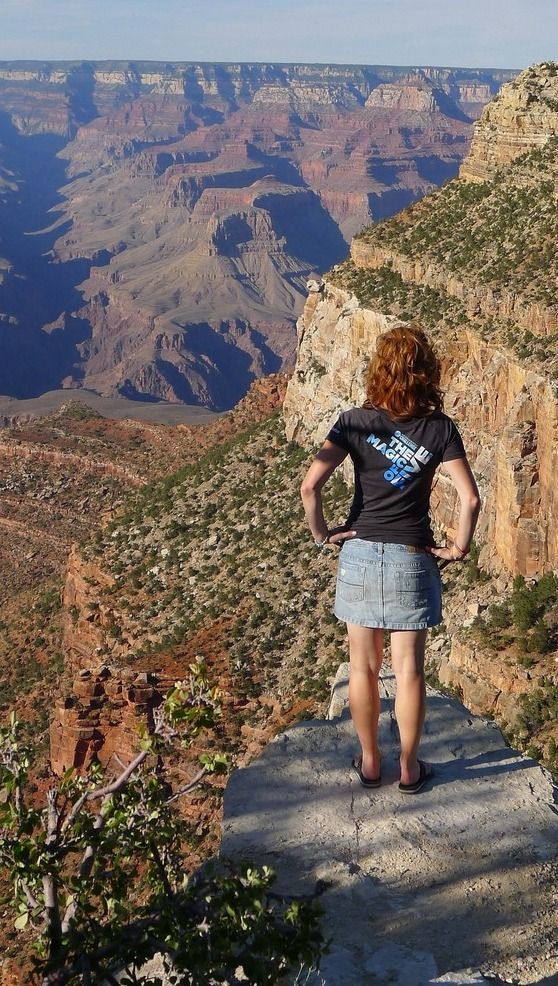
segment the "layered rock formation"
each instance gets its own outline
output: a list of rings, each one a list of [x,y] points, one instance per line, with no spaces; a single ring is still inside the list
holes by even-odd
[[[558,543],[556,530],[546,522],[558,509],[554,476],[558,463],[556,397],[553,384],[544,374],[523,366],[517,358],[482,340],[474,331],[460,332],[460,338],[444,338],[444,378],[447,412],[457,416],[485,502],[479,533],[486,546],[482,560],[497,571],[502,564],[509,572],[533,576],[558,565]],[[339,411],[365,401],[365,370],[378,335],[397,322],[398,318],[361,307],[352,293],[327,282],[318,294],[311,295],[299,324],[299,349],[296,369],[288,388],[284,408],[287,436],[310,446],[322,441]],[[456,501],[449,481],[440,474],[434,494],[437,521],[450,532],[454,529]],[[347,480],[353,476],[351,463],[344,465]]]
[[[542,240],[550,251],[558,240],[552,197],[556,155],[553,141],[558,129],[558,118],[551,107],[544,119],[545,149],[508,167],[470,196],[464,184],[454,183],[386,224],[366,231],[352,243],[350,262],[334,271],[309,299],[299,325],[298,363],[286,395],[285,416],[288,436],[310,444],[322,439],[339,410],[364,400],[364,370],[378,334],[397,318],[422,317],[437,338],[443,356],[447,409],[459,420],[485,502],[479,534],[486,545],[481,560],[490,567],[533,577],[558,564],[558,540],[552,519],[558,510],[554,477],[558,463],[556,384],[558,311],[552,294],[546,294],[554,274],[539,254]],[[480,120],[471,155],[478,158],[488,121],[517,118],[523,150],[537,147],[542,139],[534,124],[530,145],[520,113],[533,90],[558,95],[558,79],[553,66],[544,65],[528,71],[508,86]],[[450,530],[454,522],[454,499],[441,476],[435,494],[438,521]],[[500,240],[507,240],[509,253],[499,279],[491,253],[500,250]],[[533,256],[525,249],[523,209],[531,224]],[[523,237],[523,251],[515,253],[515,237]],[[518,195],[517,212],[503,211]]]
[[[0,137],[6,144],[6,176],[0,190],[13,233],[2,249],[0,303],[3,354],[0,390],[23,398],[62,386],[87,386],[104,394],[195,402],[219,409],[233,406],[254,378],[293,364],[295,343],[294,322],[302,307],[305,277],[344,258],[348,239],[367,222],[388,216],[456,173],[470,140],[473,119],[510,73],[472,70],[365,68],[337,66],[220,65],[125,63],[5,64],[0,64]],[[21,206],[16,189],[33,189],[31,205]],[[25,234],[46,227],[49,231],[34,239]]]
[[[500,92],[486,109],[475,131],[475,138],[470,152],[460,171],[460,176],[466,180],[483,181],[492,177],[496,169],[511,162],[519,155],[536,147],[543,147],[558,130],[558,70],[555,63],[546,62],[539,66],[530,68],[519,75],[513,83]]]
[[[147,672],[118,671],[102,665],[97,671],[82,670],[74,681],[68,695],[58,700],[50,725],[50,759],[52,770],[59,775],[69,768],[87,770],[94,761],[118,769],[118,762],[111,763],[114,755],[129,762],[137,752],[139,728],[153,729],[153,710],[162,702],[164,694],[175,682]]]

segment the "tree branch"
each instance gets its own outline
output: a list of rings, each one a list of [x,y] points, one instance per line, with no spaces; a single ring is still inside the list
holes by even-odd
[[[106,797],[118,791],[126,784],[130,777],[138,767],[142,764],[149,754],[150,750],[145,750],[140,752],[135,758],[110,785],[83,793],[73,807],[62,826],[62,834],[68,829],[85,803],[91,801]]]
[[[84,954],[81,958],[81,968],[82,982],[83,986],[91,986],[92,981],[91,978],[91,967],[90,962],[88,957]]]
[[[102,798],[103,804],[100,811],[96,817],[93,826],[94,830],[98,833],[102,830],[104,826],[112,795],[122,789],[136,770],[140,767],[151,751],[143,749],[131,762],[113,782],[105,787],[96,789],[87,793],[79,799],[66,820],[66,824],[70,823],[84,803]],[[86,848],[79,869],[79,880],[85,880],[90,875],[96,852],[96,847],[90,843]],[[69,929],[69,925],[76,912],[76,904],[74,900],[66,908],[62,922],[62,933],[66,933]]]
[[[46,974],[42,981],[41,986],[64,986],[74,977],[81,973],[81,958],[75,960],[71,960],[58,969]],[[117,955],[122,948],[122,939],[109,942],[88,955],[89,962],[97,969],[104,960],[109,960]],[[156,915],[154,914],[122,927],[122,936],[133,943],[138,940],[156,919]],[[128,960],[123,958],[122,965]]]
[[[39,903],[34,895],[31,890],[29,886],[25,881],[21,880],[20,885],[24,893],[26,898],[29,905],[32,909],[38,908]]]
[[[150,847],[166,894],[170,901],[174,899],[174,894],[163,862],[157,847],[155,843],[151,843]]]
[[[180,797],[194,789],[208,772],[207,768],[203,767],[198,773],[189,783],[180,789],[164,802],[168,805]]]
[[[151,751],[149,750],[142,750],[118,777],[110,784],[87,793],[86,798],[87,801],[96,800],[110,796],[120,790],[127,782],[131,776],[145,760]]]
[[[50,957],[54,957],[60,951],[62,939],[62,931],[55,873],[49,872],[43,875],[43,887],[44,901]],[[59,814],[57,808],[57,800],[58,792],[54,789],[50,789],[47,793],[47,811],[45,847],[49,850],[56,848],[58,833]]]

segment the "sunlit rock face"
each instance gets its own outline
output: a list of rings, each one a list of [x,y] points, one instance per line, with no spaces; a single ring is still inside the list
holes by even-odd
[[[555,479],[558,462],[557,406],[558,312],[552,290],[558,231],[552,193],[556,181],[558,120],[553,94],[558,88],[558,68],[547,64],[529,70],[503,89],[477,125],[471,153],[462,166],[463,178],[469,179],[486,147],[485,134],[491,131],[491,176],[478,192],[460,179],[386,223],[366,230],[353,241],[350,260],[332,270],[321,283],[314,283],[299,323],[296,368],[288,386],[284,409],[287,435],[311,447],[321,442],[339,411],[364,401],[364,373],[379,334],[395,322],[417,317],[430,330],[442,361],[446,411],[458,421],[483,498],[483,510],[477,534],[484,545],[480,559],[487,569],[534,577],[558,565],[558,504]],[[436,522],[451,534],[455,528],[457,502],[450,483],[441,475],[436,482],[432,500]],[[507,238],[509,249],[505,270],[492,265],[492,250],[500,251],[498,237]],[[476,246],[452,253],[452,228],[458,238],[470,229]],[[519,204],[510,213],[505,206],[510,196]],[[520,142],[523,152],[531,150],[533,157],[515,156]],[[516,235],[524,246],[518,254],[513,251]]]
[[[510,83],[504,86],[491,104],[487,106],[476,129],[471,151],[461,169],[460,175],[467,180],[482,181],[490,177],[499,166],[508,164],[520,155],[535,148],[544,146],[548,140],[558,129],[558,69],[556,63],[546,62],[529,68]]]

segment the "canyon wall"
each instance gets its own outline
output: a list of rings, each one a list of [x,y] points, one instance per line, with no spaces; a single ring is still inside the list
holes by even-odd
[[[93,63],[0,63],[0,315],[1,341],[0,392],[28,398],[58,387],[88,387],[102,394],[197,403],[220,410],[233,406],[256,377],[294,366],[296,320],[302,310],[306,277],[344,259],[350,238],[369,222],[388,217],[456,174],[469,145],[474,121],[511,72],[458,69],[288,65]]]
[[[460,177],[466,180],[481,181],[491,177],[499,166],[508,164],[521,154],[535,147],[543,147],[558,130],[558,103],[556,99],[556,79],[557,71],[555,63],[547,62],[527,70],[514,82],[504,88],[486,108],[476,128],[474,142],[470,153],[460,169]]]
[[[545,376],[523,366],[519,360],[468,329],[457,338],[444,338],[444,364],[445,410],[458,421],[484,502],[478,534],[484,545],[482,563],[496,571],[503,567],[510,572],[531,577],[558,565],[558,527],[549,520],[558,514],[558,500],[554,478],[558,465],[558,422],[555,386]],[[351,293],[327,282],[310,295],[298,326],[299,344],[296,368],[287,389],[284,410],[287,437],[314,448],[322,441],[340,411],[362,403],[365,398],[364,374],[378,335],[400,320],[395,316],[363,308]],[[433,495],[435,521],[451,533],[455,525],[456,501],[450,481],[439,473]],[[348,460],[343,467],[347,479],[352,481],[352,464]]]
[[[513,728],[523,707],[521,697],[556,685],[556,653],[551,646],[534,656],[526,636],[514,641],[513,628],[503,640],[485,617],[493,603],[509,603],[513,577],[524,576],[528,582],[558,568],[558,498],[555,479],[558,468],[558,309],[555,298],[558,215],[556,204],[558,172],[558,65],[547,63],[529,69],[503,88],[478,122],[470,151],[458,179],[386,222],[365,230],[353,240],[350,258],[321,278],[310,281],[307,302],[298,324],[297,362],[283,403],[286,435],[311,449],[317,448],[340,412],[365,400],[365,372],[378,335],[394,324],[417,317],[429,331],[440,356],[446,410],[458,423],[484,501],[476,536],[484,582],[453,581],[445,603],[445,628],[431,643],[430,660],[440,681],[458,692],[472,712],[488,714]],[[441,538],[455,534],[458,502],[450,480],[439,470],[432,491],[433,518]],[[553,730],[545,725],[536,739],[545,751]],[[555,610],[545,616],[545,627],[554,642]],[[347,481],[352,482],[352,463],[348,460],[342,465]]]
[[[364,401],[364,372],[378,335],[393,323],[423,312],[442,359],[447,412],[458,421],[484,501],[478,535],[484,546],[480,560],[487,568],[532,577],[558,566],[557,499],[555,477],[558,466],[557,396],[558,309],[550,290],[547,303],[532,303],[530,279],[524,275],[530,245],[535,259],[542,239],[555,256],[558,231],[546,217],[556,215],[551,193],[557,170],[554,141],[558,132],[558,69],[547,63],[527,71],[505,87],[478,122],[471,152],[461,170],[467,176],[481,158],[500,162],[505,171],[495,171],[477,195],[461,194],[463,178],[388,222],[365,231],[352,242],[350,262],[333,270],[323,283],[314,282],[298,327],[297,364],[284,401],[287,436],[310,446],[321,442],[339,411]],[[437,481],[433,499],[436,521],[451,532],[455,524],[455,497],[442,474]],[[483,274],[499,236],[507,239],[512,259],[501,279]],[[476,250],[459,264],[445,243],[469,228],[476,237]],[[533,225],[529,243],[517,213],[503,211],[517,189]],[[555,274],[542,260],[531,279],[546,277],[545,290]],[[524,246],[517,259],[512,246],[516,231]],[[518,140],[510,140],[514,125]],[[446,231],[448,213],[453,219]]]

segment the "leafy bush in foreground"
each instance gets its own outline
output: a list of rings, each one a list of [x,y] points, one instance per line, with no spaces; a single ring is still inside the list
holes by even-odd
[[[16,716],[0,733],[0,864],[12,878],[16,910],[15,929],[33,934],[36,954],[34,981],[42,986],[162,984],[159,976],[142,972],[143,964],[159,954],[169,983],[207,986],[242,983],[272,986],[293,966],[312,965],[323,949],[317,908],[310,901],[290,901],[268,894],[274,877],[270,869],[206,867],[191,878],[184,871],[183,854],[190,828],[177,809],[177,800],[198,786],[208,773],[226,769],[225,757],[202,755],[200,769],[186,786],[175,792],[161,772],[162,759],[177,739],[188,746],[219,714],[219,692],[209,687],[202,663],[192,664],[190,678],[173,688],[156,714],[153,735],[142,735],[140,753],[111,781],[95,766],[86,777],[67,770],[58,787],[48,791],[44,809],[29,804],[29,752],[19,744]]]

